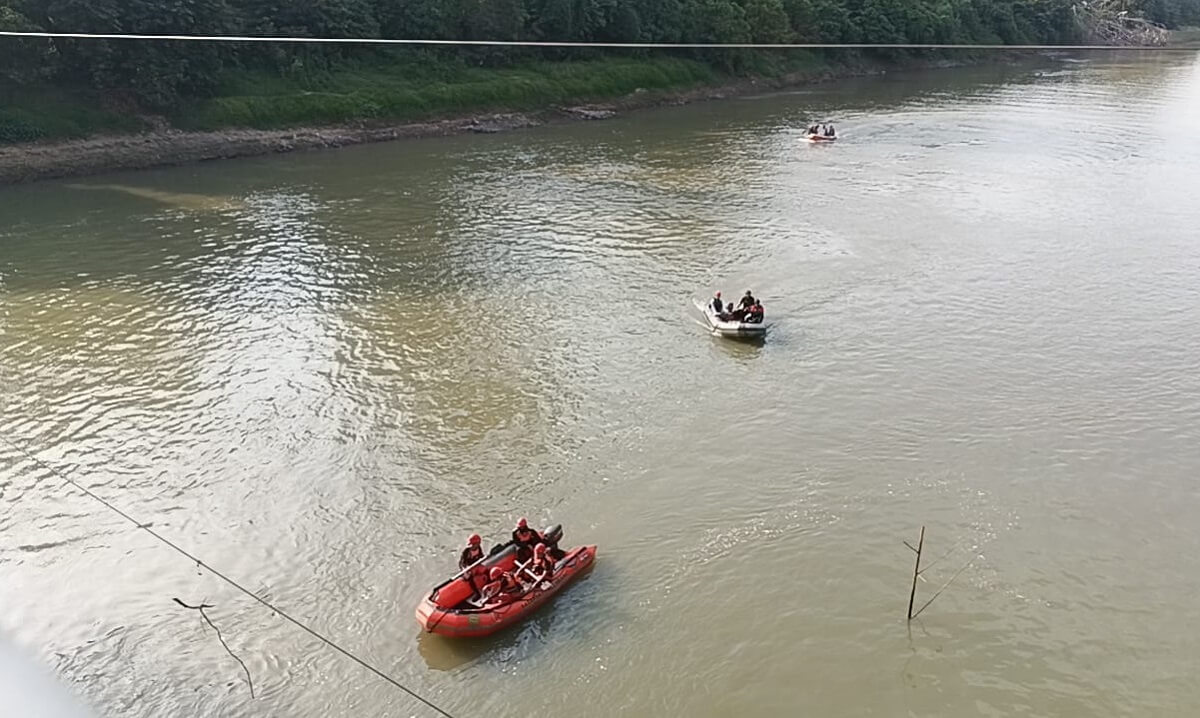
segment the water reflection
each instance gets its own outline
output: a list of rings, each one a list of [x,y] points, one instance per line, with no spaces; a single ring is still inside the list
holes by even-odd
[[[676,108],[507,136],[450,138],[208,165],[98,181],[107,191],[72,192],[52,184],[6,190],[0,271],[0,428],[284,607],[461,713],[764,715],[890,711],[908,702],[924,711],[1101,715],[1150,711],[1187,716],[1200,704],[1186,669],[1200,645],[1178,626],[1197,621],[1194,471],[1200,396],[1194,196],[1200,156],[1188,123],[1200,99],[1195,65],[1122,59],[1075,64],[1040,78],[1026,68],[996,68],[831,85],[781,97]],[[5,626],[45,653],[67,655],[59,669],[105,710],[150,715],[409,715],[413,707],[341,659],[130,532],[0,446]],[[526,623],[491,640],[461,645],[414,633],[412,607],[453,562],[462,535],[505,526],[519,515],[566,523],[569,541],[600,544],[600,565]],[[977,546],[987,560],[964,574],[910,640],[903,629],[903,538],[923,523],[939,543]],[[708,337],[689,302],[713,287],[754,288],[774,325],[763,344]],[[264,690],[258,704],[223,683],[228,659],[192,619],[163,610],[172,595],[209,597]],[[798,143],[797,128],[814,116],[833,117],[848,134],[835,148]],[[1143,535],[1163,551],[1121,564],[1129,535]],[[1110,131],[1151,126],[1135,146]]]

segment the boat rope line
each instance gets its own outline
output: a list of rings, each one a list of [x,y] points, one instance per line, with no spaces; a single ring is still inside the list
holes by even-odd
[[[1077,51],[1087,50],[1112,51],[1157,51],[1196,52],[1196,48],[1146,45],[1120,46],[1104,45],[1024,44],[872,43],[715,43],[701,42],[687,43],[599,42],[501,40],[408,39],[331,37],[213,35],[58,32],[33,31],[0,31],[0,37],[19,38],[137,41],[252,43],[329,44],[431,46],[474,46],[497,47],[645,49],[745,49],[778,50],[808,49],[947,50]]]
[[[315,629],[300,621],[252,591],[153,529],[151,525],[140,521],[108,500],[89,489],[59,470],[43,461],[7,436],[0,435],[0,439],[34,463],[84,494],[194,563],[284,619],[384,681],[426,706],[444,718],[455,718],[451,713],[404,685],[394,678]]]

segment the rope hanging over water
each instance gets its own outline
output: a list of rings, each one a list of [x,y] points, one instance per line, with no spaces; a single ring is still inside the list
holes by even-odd
[[[405,686],[394,678],[343,647],[331,639],[300,621],[156,531],[147,523],[139,521],[129,514],[52,466],[44,462],[7,436],[0,436],[1,440],[34,463],[105,507],[210,573],[352,661],[382,680],[412,697],[444,718],[455,718],[451,713]],[[188,606],[179,601],[180,605]]]
[[[138,41],[252,43],[331,44],[434,46],[537,47],[550,48],[665,49],[751,49],[774,50],[801,49],[956,50],[1061,51],[1099,50],[1106,51],[1162,51],[1195,52],[1195,48],[1145,45],[1123,46],[1119,45],[1005,44],[889,43],[667,43],[473,40],[360,38],[330,38],[283,36],[245,36],[157,34],[0,31],[0,37],[23,38]]]

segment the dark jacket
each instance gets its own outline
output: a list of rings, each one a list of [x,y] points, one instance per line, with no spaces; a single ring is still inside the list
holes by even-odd
[[[538,531],[531,529],[515,529],[512,534],[512,540],[514,544],[523,545],[531,548],[540,543],[545,543],[544,539]],[[529,532],[524,540],[517,535],[523,532]]]
[[[481,546],[468,546],[460,553],[459,568],[464,569],[473,564],[486,555]]]

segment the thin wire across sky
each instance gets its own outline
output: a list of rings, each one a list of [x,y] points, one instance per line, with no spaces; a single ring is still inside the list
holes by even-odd
[[[317,44],[362,45],[442,46],[522,47],[541,48],[660,49],[743,49],[776,50],[868,49],[883,50],[986,50],[1061,51],[1096,50],[1109,51],[1176,51],[1195,52],[1196,48],[1161,46],[1144,46],[1026,44],[1016,45],[994,44],[902,43],[668,43],[466,40],[365,38],[333,38],[278,36],[196,35],[100,33],[27,32],[0,31],[0,37],[23,38],[136,41]]]

